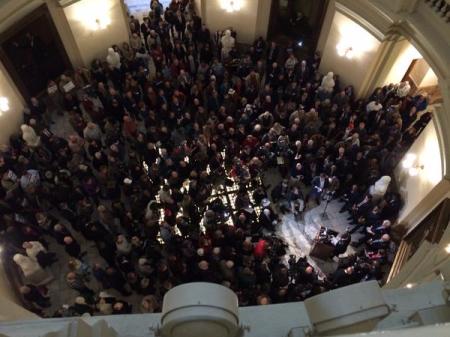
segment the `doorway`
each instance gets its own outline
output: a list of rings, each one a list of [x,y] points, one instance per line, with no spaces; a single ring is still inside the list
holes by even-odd
[[[315,51],[320,32],[328,4],[328,0],[322,1],[300,0],[272,0],[272,6],[269,27],[267,37],[281,45],[286,46],[291,43],[297,46],[297,55],[303,58],[311,55]]]
[[[150,11],[150,0],[125,0],[126,7],[128,8],[129,15],[133,15],[136,18],[141,22],[142,22],[143,18],[148,16]],[[163,7],[164,9],[168,7],[170,5],[171,1],[172,0],[159,0],[159,2]]]
[[[15,84],[24,98],[28,99],[32,96],[37,96],[45,92],[49,80],[54,79],[66,71],[72,69],[72,66],[69,59],[49,11],[46,5],[44,4],[16,23],[0,35],[0,59],[4,65]]]
[[[416,95],[426,93],[428,96],[429,104],[432,104],[442,102],[442,96],[439,88],[437,76],[434,73],[432,69],[424,58],[417,58],[412,60],[407,70],[402,79],[402,81],[408,81],[411,87],[410,95]]]

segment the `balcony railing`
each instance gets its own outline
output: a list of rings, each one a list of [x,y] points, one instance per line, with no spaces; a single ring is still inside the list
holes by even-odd
[[[450,23],[450,0],[424,0],[430,7],[431,9],[439,15],[448,23]]]

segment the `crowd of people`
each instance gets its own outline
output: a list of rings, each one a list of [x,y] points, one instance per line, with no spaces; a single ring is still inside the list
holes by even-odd
[[[231,30],[211,33],[194,11],[192,0],[175,0],[164,10],[157,0],[152,0],[150,14],[141,22],[130,16],[131,42],[111,47],[105,60],[94,60],[91,69],[79,69],[50,82],[46,99],[32,98],[19,135],[13,136],[0,154],[1,186],[0,190],[1,236],[4,259],[9,258],[21,276],[20,295],[33,309],[43,315],[58,317],[87,314],[117,314],[159,311],[165,293],[177,284],[195,281],[216,282],[232,289],[238,296],[240,306],[299,301],[327,290],[370,279],[381,280],[391,242],[389,231],[401,206],[399,195],[388,189],[382,196],[370,194],[370,188],[383,176],[389,176],[399,159],[432,117],[426,111],[426,96],[409,96],[404,84],[380,87],[367,99],[356,99],[352,86],[341,87],[338,75],[319,73],[320,55],[298,60],[293,45],[285,47],[259,39],[244,53],[237,47],[238,35]],[[337,271],[323,278],[305,256],[286,259],[286,245],[275,233],[282,213],[293,213],[300,220],[306,208],[321,202],[326,197],[342,199],[342,212],[349,212],[349,230],[341,235],[336,242],[336,256],[345,253],[353,231],[360,230],[365,236],[354,246],[361,246],[359,254],[341,259]],[[45,286],[53,280],[48,268],[58,259],[67,261],[66,283],[79,294],[73,301],[50,313],[47,309],[58,294],[47,293]],[[74,132],[65,138],[51,132],[56,114],[69,119]],[[283,179],[269,192],[263,173],[274,170]],[[218,195],[228,188],[235,189],[236,199],[230,204]],[[99,258],[93,262],[86,257],[86,245],[95,245]],[[49,241],[64,248],[66,256],[58,256],[49,250]],[[132,294],[142,295],[142,302],[138,308],[126,300]]]

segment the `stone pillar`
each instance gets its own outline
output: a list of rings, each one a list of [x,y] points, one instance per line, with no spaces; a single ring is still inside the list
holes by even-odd
[[[104,59],[106,57],[108,48],[115,44],[120,45],[124,42],[129,42],[129,26],[124,9],[122,0],[109,0],[100,2],[87,0],[82,0],[65,7],[63,10],[81,56],[83,65],[88,67],[94,58]],[[105,23],[104,27],[92,26],[101,21]]]
[[[73,67],[76,68],[83,66],[83,61],[80,52],[73,35],[63,9],[59,4],[57,0],[44,0],[47,6],[64,47],[66,52]]]
[[[369,69],[365,76],[365,79],[357,95],[359,97],[366,97],[371,94],[376,87],[383,85],[382,81],[385,79],[391,68],[394,64],[400,51],[400,47],[399,43],[402,39],[400,35],[396,33],[392,33],[386,35],[379,48],[377,54],[376,59],[373,63],[371,69]]]

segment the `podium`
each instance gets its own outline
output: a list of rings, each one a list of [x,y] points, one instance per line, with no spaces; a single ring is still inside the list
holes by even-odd
[[[339,234],[337,232],[326,228],[321,226],[313,242],[311,250],[309,254],[310,256],[318,258],[323,260],[327,260],[333,257],[334,255],[335,246],[331,242],[330,237],[335,237]],[[322,235],[325,235],[325,238],[320,239]]]
[[[323,243],[319,241],[315,240],[309,255],[323,260],[327,260],[333,257],[333,255],[335,247],[331,244],[327,243]]]

